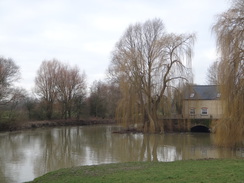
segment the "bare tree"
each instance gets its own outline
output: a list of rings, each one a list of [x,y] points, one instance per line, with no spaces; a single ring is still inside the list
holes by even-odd
[[[12,59],[6,59],[2,57],[0,57],[0,105],[3,105],[7,103],[12,100],[11,94],[13,91],[13,83],[19,79],[20,75],[19,68],[14,62]]]
[[[109,99],[107,94],[108,88],[108,86],[104,83],[100,81],[94,81],[90,89],[89,103],[90,107],[90,115],[96,117],[105,117],[107,112],[107,102]]]
[[[94,81],[90,89],[89,103],[90,109],[90,115],[96,117],[110,118],[114,118],[115,116],[115,110],[117,105],[118,99],[119,101],[120,95],[119,88],[114,85],[113,83],[109,83],[100,81]]]
[[[82,97],[84,98],[86,93],[85,94],[86,86],[86,77],[85,73],[80,74],[78,67],[70,67],[67,63],[66,65],[54,59],[49,61],[43,61],[37,73],[37,77],[35,79],[35,91],[37,95],[41,97],[41,99],[44,103],[46,115],[46,119],[51,119],[54,111],[54,103],[58,111],[58,106],[62,106],[60,107],[62,117],[66,119],[71,118],[72,114],[72,110],[74,107],[77,114],[78,112],[78,105],[81,106],[75,100],[81,101]]]
[[[164,132],[164,124],[160,124],[158,118],[159,120],[160,109],[165,103],[168,93],[178,82],[185,81],[192,76],[190,67],[192,54],[192,47],[194,43],[195,37],[193,34],[186,35],[167,34],[161,19],[155,19],[153,20],[149,20],[142,24],[138,23],[129,27],[116,45],[112,55],[112,61],[109,70],[111,75],[119,82],[122,95],[117,111],[117,115],[120,120],[128,126],[132,123],[142,122],[144,131]]]
[[[51,119],[53,114],[53,106],[57,96],[57,90],[56,86],[57,80],[58,75],[57,75],[60,64],[57,60],[53,59],[54,60],[47,61],[43,61],[38,71],[37,70],[37,75],[35,79],[35,92],[43,101],[45,106],[45,110],[47,119]]]
[[[20,77],[20,73],[19,68],[12,59],[8,58],[8,59],[1,57],[0,58],[0,122],[2,121],[6,122],[13,121],[24,120],[25,116],[20,106],[24,103],[24,100],[27,95],[27,91],[22,88],[18,88],[14,86],[14,82],[18,81]],[[2,116],[3,114],[4,118],[3,120]]]
[[[216,61],[211,65],[210,65],[207,71],[207,76],[206,81],[207,79],[207,84],[212,85],[220,85],[220,78],[222,74],[220,70],[219,63],[220,62]]]
[[[86,76],[84,72],[81,76],[79,69],[77,68],[79,67],[74,67],[72,68],[68,65],[61,65],[58,70],[57,76],[58,75],[56,83],[57,89],[57,94],[58,99],[62,106],[62,114],[65,119],[70,118],[71,118],[71,113],[73,106],[74,108],[75,101],[77,98],[81,99],[80,97],[84,98],[84,97],[86,93]]]
[[[220,80],[221,86],[222,97],[224,105],[225,106],[223,119],[220,120],[217,127],[217,142],[221,145],[232,146],[243,145],[244,133],[244,68],[244,0],[233,0],[230,9],[223,13],[218,16],[216,22],[213,27],[213,31],[216,35],[217,41],[216,45],[221,56],[221,61],[219,65],[219,69],[223,75]]]

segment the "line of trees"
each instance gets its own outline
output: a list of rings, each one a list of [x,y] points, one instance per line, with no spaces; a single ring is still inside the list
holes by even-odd
[[[0,122],[8,122],[34,120],[69,119],[77,119],[90,117],[107,118],[114,118],[117,100],[119,99],[120,93],[116,85],[112,85],[107,82],[95,81],[90,88],[90,95],[87,94],[86,74],[81,72],[77,66],[72,67],[68,64],[65,64],[55,59],[43,61],[38,70],[35,78],[34,95],[30,95],[27,91],[22,88],[18,88],[13,85],[20,79],[20,73],[19,68],[12,59],[7,59],[1,56],[0,61]]]
[[[112,83],[105,83],[101,81],[94,81],[91,88],[90,89],[90,95],[88,99],[88,102],[90,106],[89,108],[90,110],[90,116],[106,118],[115,118],[115,114],[118,101],[121,97],[120,90],[119,92],[119,88],[116,84]]]
[[[14,104],[11,102],[4,104],[0,112],[4,115],[15,112],[15,118],[4,117],[6,120],[16,120],[17,118],[22,120],[67,119],[78,119],[85,116],[108,118],[114,118],[116,114],[117,121],[129,126],[139,123],[143,124],[143,130],[146,132],[164,132],[164,128],[165,124],[160,120],[164,117],[169,117],[173,112],[181,114],[181,94],[185,84],[192,81],[191,62],[195,38],[195,34],[181,34],[179,35],[166,32],[161,19],[154,19],[141,23],[130,25],[116,45],[112,54],[112,59],[108,69],[109,82],[95,81],[90,88],[89,97],[87,94],[86,78],[85,73],[81,73],[78,67],[72,67],[55,59],[51,60],[43,61],[38,70],[35,79],[34,93],[36,97],[29,97],[26,91],[19,89],[23,95],[19,98],[14,111],[9,110],[9,106]],[[10,69],[11,73],[4,85],[7,96],[5,98],[12,102],[10,90],[15,91],[13,83],[19,79],[19,67],[11,60]],[[8,59],[2,58],[3,62],[1,65],[7,65]],[[0,102],[5,102],[1,93]],[[3,117],[0,117],[0,121],[3,121]],[[1,75],[5,75],[2,71]]]
[[[34,99],[26,97],[26,93],[23,89],[13,88],[13,83],[19,79],[19,67],[10,59],[0,58],[0,120],[14,118],[13,111],[19,106],[25,106],[28,112],[29,119],[49,119],[60,118],[65,119],[74,118],[78,119],[85,114],[88,116],[112,118],[116,115],[116,119],[128,127],[140,123],[144,132],[164,132],[165,123],[162,119],[169,117],[174,113],[181,114],[182,110],[182,92],[187,83],[192,83],[193,78],[191,70],[191,62],[194,43],[196,38],[194,34],[179,34],[167,33],[161,19],[154,19],[141,23],[137,23],[129,26],[116,44],[112,54],[112,58],[108,70],[109,78],[109,82],[94,82],[90,90],[90,95],[87,97],[87,90],[85,74],[80,72],[78,68],[62,63],[57,60],[43,61],[37,73],[35,80],[35,93],[38,97]],[[217,134],[217,142],[222,145],[236,145],[243,144],[244,134],[244,24],[244,0],[233,0],[231,8],[225,12],[219,15],[213,27],[213,31],[216,35],[217,41],[216,43],[220,56],[219,60],[209,67],[209,72],[207,76],[209,84],[215,84],[220,85],[221,91],[221,95],[224,105],[224,116],[218,123],[216,132]]]

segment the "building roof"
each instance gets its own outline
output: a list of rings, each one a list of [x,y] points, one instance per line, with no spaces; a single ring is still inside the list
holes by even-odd
[[[184,99],[189,100],[216,100],[220,98],[221,96],[220,91],[219,93],[218,85],[192,85],[187,88],[185,93],[184,95]]]

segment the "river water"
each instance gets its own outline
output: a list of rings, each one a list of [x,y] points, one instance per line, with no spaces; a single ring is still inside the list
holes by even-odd
[[[212,140],[214,134],[186,133],[154,134],[117,134],[112,132],[118,130],[119,127],[103,125],[103,126],[62,127],[54,128],[45,128],[19,132],[12,132],[0,133],[0,182],[20,182],[29,181],[50,171],[73,166],[94,165],[108,163],[135,161],[171,161],[191,159],[212,158],[239,158],[244,157],[244,149],[233,150],[226,148],[219,148],[214,146]]]

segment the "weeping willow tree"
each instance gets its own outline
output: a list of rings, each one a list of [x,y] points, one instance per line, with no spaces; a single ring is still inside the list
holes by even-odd
[[[221,145],[228,146],[235,146],[244,145],[244,0],[234,0],[232,4],[231,8],[225,12],[219,15],[217,20],[214,26],[213,25],[213,30],[216,35],[217,39],[217,47],[219,52],[221,56],[221,61],[219,64],[220,73],[225,73],[220,75],[221,90],[222,94],[221,94],[224,105],[224,114],[223,118],[219,121],[216,132],[217,135],[216,142]]]
[[[112,60],[109,69],[111,75],[119,84],[122,96],[117,109],[117,119],[121,122],[127,125],[139,123],[143,124],[143,131],[160,132],[164,132],[164,124],[159,122],[159,117],[163,115],[163,111],[169,110],[170,104],[165,104],[170,100],[167,100],[175,86],[182,82],[191,79],[191,60],[193,51],[192,50],[195,38],[195,34],[181,34],[179,35],[166,33],[163,23],[160,19],[156,19],[152,20],[149,20],[144,23],[137,23],[133,25],[130,25],[116,45],[114,50],[112,53]]]

